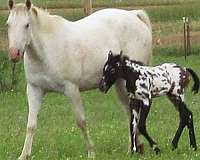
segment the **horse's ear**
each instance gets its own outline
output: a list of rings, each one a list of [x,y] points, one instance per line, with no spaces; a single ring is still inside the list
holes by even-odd
[[[9,0],[8,3],[8,7],[11,11],[13,9],[14,5],[14,1],[13,0]]]
[[[26,6],[29,11],[30,9],[32,4],[31,0],[26,0],[25,3]]]

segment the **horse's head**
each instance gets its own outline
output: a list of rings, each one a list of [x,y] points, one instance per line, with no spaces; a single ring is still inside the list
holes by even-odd
[[[113,55],[111,51],[110,52],[108,55],[108,59],[104,66],[103,71],[103,75],[101,80],[99,84],[99,88],[102,92],[106,93],[109,89],[115,82],[119,77],[120,76],[119,72],[120,74],[121,58],[121,54],[119,55],[120,54],[116,55]]]
[[[26,46],[30,43],[31,39],[31,35],[30,14],[31,2],[30,0],[26,0],[25,4],[15,4],[13,0],[9,0],[9,4],[8,5],[10,12],[7,22],[8,27],[8,31],[9,49],[9,56],[13,62],[17,62],[18,61],[22,58],[26,48]]]

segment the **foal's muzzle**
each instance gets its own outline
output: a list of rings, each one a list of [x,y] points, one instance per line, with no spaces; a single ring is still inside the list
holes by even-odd
[[[106,93],[107,93],[107,92],[109,88],[109,86],[107,86],[105,81],[103,80],[105,79],[101,79],[100,83],[99,84],[99,88],[101,92]]]

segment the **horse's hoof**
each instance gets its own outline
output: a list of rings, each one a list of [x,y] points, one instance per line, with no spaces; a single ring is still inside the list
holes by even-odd
[[[91,159],[95,159],[95,152],[93,151],[89,151],[88,154],[88,158]]]
[[[22,155],[17,159],[20,160],[27,160],[27,156],[22,156]]]
[[[144,144],[142,143],[143,144],[139,144],[137,147],[137,152],[140,154],[144,154]]]

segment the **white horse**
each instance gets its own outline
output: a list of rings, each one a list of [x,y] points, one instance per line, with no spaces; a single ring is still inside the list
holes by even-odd
[[[87,130],[83,106],[81,100],[80,91],[84,91],[97,88],[102,74],[103,66],[107,58],[107,53],[111,50],[117,53],[122,50],[130,57],[148,64],[151,58],[152,40],[151,24],[148,17],[143,10],[128,11],[117,9],[107,9],[99,11],[86,18],[73,22],[71,22],[61,17],[49,14],[43,10],[33,6],[30,0],[26,0],[25,4],[15,4],[13,0],[9,0],[9,5],[10,13],[7,21],[8,27],[9,49],[9,55],[12,61],[17,62],[24,56],[24,64],[27,83],[27,93],[29,110],[26,137],[23,149],[19,160],[26,160],[31,153],[33,137],[37,124],[37,117],[41,104],[43,96],[50,91],[62,93],[67,96],[72,100],[73,108],[78,126],[82,131],[86,144],[89,157],[94,157],[94,149],[92,141]],[[123,81],[119,81],[116,86],[119,97],[124,104],[128,106],[128,102]]]

